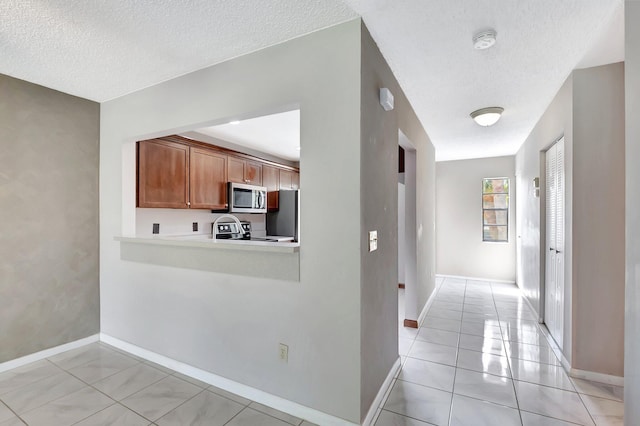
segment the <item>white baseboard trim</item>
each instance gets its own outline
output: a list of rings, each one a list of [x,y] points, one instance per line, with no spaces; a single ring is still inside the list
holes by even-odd
[[[422,310],[418,318],[418,327],[421,327],[429,309],[433,303],[438,292],[440,288],[441,284],[438,284],[436,279],[436,283],[433,291],[429,297]]]
[[[99,333],[91,336],[58,346],[41,351],[5,362],[0,363],[0,373],[37,361],[56,355],[60,353],[74,349],[99,341]]]
[[[540,324],[539,328],[545,337],[554,353],[560,360],[562,366],[569,376],[573,378],[583,379],[605,384],[624,387],[624,377],[617,376],[572,368],[571,364],[553,338],[545,324]]]
[[[570,368],[569,375],[574,378],[583,379],[600,383],[617,386],[624,387],[624,377],[617,376],[594,372],[576,369]]]
[[[475,277],[464,276],[450,275],[440,274],[436,274],[437,277],[468,280],[479,281],[491,282],[500,283],[515,284],[515,280],[505,280],[491,279]]]
[[[243,397],[320,425],[337,426],[356,426],[356,424],[268,393],[217,375],[145,349],[100,332],[100,340],[119,349],[168,368]]]
[[[371,405],[365,418],[362,423],[362,426],[372,426],[376,419],[375,417],[378,412],[378,410],[383,402],[384,398],[393,382],[401,366],[401,359],[399,356],[398,358],[390,370],[385,380],[379,390],[374,400]]]
[[[534,314],[535,313],[538,317],[537,321],[540,325],[544,323],[544,320],[540,314],[533,306],[530,301],[526,296],[522,295],[522,296],[523,299],[528,306]],[[520,293],[522,294],[522,290],[520,288]]]

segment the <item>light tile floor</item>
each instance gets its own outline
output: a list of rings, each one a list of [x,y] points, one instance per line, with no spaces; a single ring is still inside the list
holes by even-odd
[[[568,378],[529,308],[514,285],[438,278],[440,288],[420,330],[400,327],[399,349],[402,360],[402,367],[381,406],[376,421],[376,426],[474,425],[623,425],[622,388]],[[96,343],[0,374],[0,426],[35,425],[57,426],[70,425],[92,426],[105,425],[200,425],[263,426],[312,425],[307,422],[146,361],[101,343]],[[400,292],[399,317],[404,320],[403,291]]]
[[[402,327],[404,316],[404,290],[400,290],[399,305],[400,320],[399,343],[402,367],[380,408],[376,426],[467,425],[477,426],[542,425],[623,425],[623,388],[570,378],[566,374],[536,319],[515,285],[438,277],[439,289],[421,328],[417,330]]]
[[[138,426],[154,425],[163,426],[203,425],[262,426],[311,426],[311,423],[238,396],[123,352],[102,343],[95,343],[8,371],[0,373],[0,426],[32,425],[37,426],[61,426],[68,425],[91,426],[109,425]]]

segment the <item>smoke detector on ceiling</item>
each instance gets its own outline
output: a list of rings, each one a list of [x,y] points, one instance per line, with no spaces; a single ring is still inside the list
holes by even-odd
[[[487,49],[491,47],[496,43],[496,39],[497,35],[496,31],[492,29],[487,29],[489,30],[484,30],[474,35],[473,40],[474,49],[481,50]]]

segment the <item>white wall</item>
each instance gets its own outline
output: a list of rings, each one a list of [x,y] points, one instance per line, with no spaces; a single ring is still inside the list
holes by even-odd
[[[516,155],[516,171],[519,186],[525,190],[520,194],[517,212],[521,276],[517,282],[538,313],[543,314],[544,294],[540,287],[544,283],[545,193],[544,152],[563,134],[565,139],[565,254],[564,331],[562,351],[572,368],[617,376],[623,375],[622,338],[624,326],[622,317],[623,295],[623,275],[622,257],[624,242],[624,199],[622,195],[624,186],[623,107],[623,65],[619,63],[575,71],[566,81],[521,148]],[[533,197],[532,179],[540,176],[541,198]],[[601,348],[607,347],[607,356],[603,358]]]
[[[360,261],[361,257],[360,200],[360,66],[361,34],[359,19],[207,68],[101,105],[100,186],[101,325],[104,333],[146,349],[329,414],[359,423],[361,418]],[[300,249],[300,282],[256,278],[122,261],[119,243],[112,238],[135,228],[135,176],[130,147],[135,140],[182,132],[243,114],[264,112],[296,103],[301,108],[301,186],[308,195],[301,198],[301,223],[304,242]],[[279,342],[289,344],[289,363],[282,363],[277,356]],[[340,240],[323,225],[334,219],[341,224]],[[338,207],[343,214],[334,217],[330,212]],[[123,166],[123,153],[128,162]]]
[[[515,243],[516,239],[515,212],[516,203],[515,182],[515,158],[510,156],[478,159],[440,162],[436,163],[436,206],[437,270],[438,274],[510,281],[515,281],[516,269],[515,258],[516,254]],[[510,181],[509,236],[509,243],[493,243],[483,242],[482,212],[482,179],[491,177],[508,177]]]
[[[565,306],[571,307],[571,274],[572,186],[573,118],[572,107],[573,81],[571,75],[560,89],[543,115],[516,154],[516,173],[519,189],[516,212],[517,232],[517,248],[520,260],[519,268],[518,285],[538,314],[543,315],[544,295],[540,290],[544,280],[544,238],[546,229],[544,225],[545,183],[545,164],[543,152],[552,146],[554,142],[564,135],[565,141],[565,293]],[[565,356],[570,357],[571,326],[570,309],[567,309],[564,318],[564,342],[566,346]],[[536,176],[540,178],[540,197],[534,196],[533,180]]]
[[[617,376],[624,376],[624,351],[625,213],[624,189],[625,185],[624,63],[618,63],[576,70],[573,77],[574,110],[573,129],[574,140],[573,189],[573,331],[572,368]],[[603,356],[600,348],[607,348],[607,355]]]
[[[625,424],[631,425],[640,424],[640,404],[636,403],[640,398],[640,337],[640,205],[640,170],[637,166],[640,162],[640,97],[640,25],[640,0],[626,0],[625,5],[625,91],[626,113],[626,179],[626,272],[625,359]]]

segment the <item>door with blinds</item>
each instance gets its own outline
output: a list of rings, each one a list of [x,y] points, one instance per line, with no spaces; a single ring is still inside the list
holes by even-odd
[[[546,152],[546,226],[545,309],[544,318],[548,329],[558,345],[562,348],[563,340],[564,308],[564,263],[565,235],[564,226],[565,220],[564,215],[565,207],[564,142],[563,137]]]

